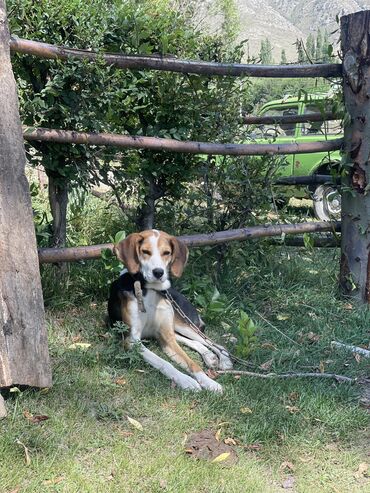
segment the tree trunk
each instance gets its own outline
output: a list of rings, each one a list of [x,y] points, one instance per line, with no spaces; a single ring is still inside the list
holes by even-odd
[[[51,383],[51,374],[48,351],[38,259],[30,196],[25,170],[26,163],[15,82],[10,61],[9,44],[9,34],[6,16],[5,1],[0,0],[0,154],[0,246],[1,258],[0,281],[0,387],[15,385],[27,385],[39,387],[49,387]]]
[[[68,187],[66,182],[57,179],[53,173],[48,173],[49,182],[48,187],[50,207],[53,219],[53,227],[52,246],[58,248],[65,247],[66,243],[67,212],[68,198]]]
[[[138,228],[140,231],[154,228],[155,220],[155,214],[156,212],[155,201],[162,197],[164,195],[163,188],[157,184],[156,184],[154,179],[151,176],[148,181],[148,190],[145,197],[144,201],[144,205],[139,209],[136,223]]]
[[[344,130],[345,148],[344,166],[348,173],[343,180],[342,195],[342,222],[340,283],[343,293],[353,297],[363,303],[370,303],[370,196],[369,192],[370,176],[369,156],[370,152],[370,39],[369,35],[370,11],[363,11],[341,17],[341,43],[343,55],[343,84],[345,105],[351,121]]]

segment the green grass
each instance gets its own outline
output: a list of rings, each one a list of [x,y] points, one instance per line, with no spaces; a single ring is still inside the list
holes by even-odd
[[[136,359],[128,361],[113,336],[105,334],[103,319],[105,306],[93,290],[89,301],[82,282],[79,291],[84,302],[79,308],[67,301],[48,311],[49,338],[55,384],[47,393],[30,390],[11,394],[7,400],[8,418],[0,422],[0,493],[8,493],[19,487],[19,492],[138,492],[235,493],[287,491],[280,486],[289,475],[294,476],[294,492],[369,492],[369,479],[355,475],[360,463],[369,462],[369,414],[358,405],[359,386],[318,380],[267,381],[227,376],[219,378],[225,388],[222,396],[186,393],[172,388],[166,379]],[[239,309],[244,309],[258,325],[258,346],[249,359],[255,366],[272,359],[271,371],[317,371],[321,362],[327,372],[335,372],[355,377],[365,375],[368,369],[364,360],[357,362],[352,354],[330,349],[330,341],[334,339],[359,345],[368,343],[370,312],[355,306],[349,310],[348,300],[339,299],[336,289],[336,276],[338,260],[332,251],[238,246],[231,249],[217,283],[225,309],[221,315],[205,307],[202,314],[210,324],[209,332],[217,339],[237,323]],[[232,437],[237,440],[238,463],[231,467],[194,460],[185,453],[184,441],[190,433],[208,428],[217,431],[221,422],[222,438]],[[195,276],[198,261],[195,255],[182,282],[183,289],[205,296],[213,270],[212,264],[203,269],[204,276],[200,279]],[[22,415],[26,409],[33,414],[45,414],[50,418],[40,424],[32,424]],[[77,339],[92,345],[85,350],[68,348]],[[143,431],[132,428],[127,419],[127,415],[142,423]],[[23,446],[15,441],[20,440],[30,451],[31,464],[26,465]],[[280,470],[281,463],[292,462],[294,471]],[[93,268],[91,263],[80,276],[85,281]],[[123,386],[114,384],[118,376],[127,380]],[[247,415],[240,410],[247,406],[253,411]],[[258,450],[252,451],[247,446],[259,444]],[[311,332],[317,336],[314,342],[307,336]]]

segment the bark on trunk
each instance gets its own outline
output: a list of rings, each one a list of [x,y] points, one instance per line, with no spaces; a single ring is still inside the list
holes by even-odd
[[[9,34],[6,16],[5,1],[0,0],[0,177],[0,246],[1,258],[0,281],[0,387],[15,385],[27,385],[39,387],[50,387],[51,378],[39,268],[35,235],[29,189],[25,174],[25,156],[16,89],[10,60],[9,45]]]
[[[48,188],[51,211],[53,219],[53,227],[52,246],[58,248],[65,247],[66,243],[67,210],[68,200],[68,190],[67,183],[56,179],[56,177],[52,174],[48,174],[49,182]]]
[[[136,223],[139,230],[141,231],[154,228],[155,223],[155,217],[156,209],[155,202],[164,195],[163,188],[155,183],[154,179],[151,177],[148,182],[148,190],[144,200],[144,205],[139,209]]]
[[[341,41],[343,56],[343,84],[345,105],[350,117],[350,123],[346,126],[344,134],[346,152],[343,163],[348,173],[343,180],[342,195],[342,224],[341,249],[340,285],[344,294],[351,296],[363,303],[370,303],[370,196],[369,192],[370,176],[369,156],[370,152],[370,37],[369,33],[370,17],[370,11],[364,11],[348,15],[341,18]]]

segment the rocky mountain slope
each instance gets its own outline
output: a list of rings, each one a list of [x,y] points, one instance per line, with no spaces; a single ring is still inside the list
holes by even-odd
[[[336,17],[361,10],[370,9],[370,0],[235,0],[240,20],[240,29],[239,40],[248,39],[249,51],[250,56],[258,54],[260,47],[261,39],[269,38],[273,47],[273,56],[276,63],[280,63],[281,50],[285,49],[289,61],[295,61],[297,56],[294,44],[297,39],[305,40],[310,32],[316,35],[317,29],[326,30],[330,33],[337,29]],[[333,43],[338,39],[338,32],[331,35]]]

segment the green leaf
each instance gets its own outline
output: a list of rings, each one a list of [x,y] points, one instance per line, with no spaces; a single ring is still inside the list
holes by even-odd
[[[118,232],[117,232],[114,239],[114,243],[117,244],[122,241],[126,238],[126,235],[125,231],[120,231]]]

